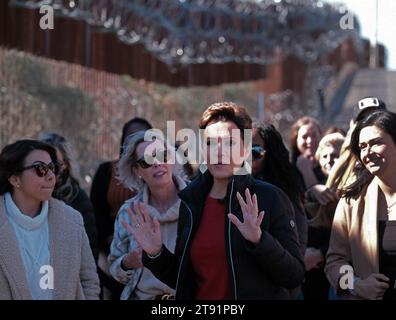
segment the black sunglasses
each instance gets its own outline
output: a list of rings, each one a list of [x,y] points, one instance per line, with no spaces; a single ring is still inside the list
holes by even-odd
[[[147,157],[149,161],[148,163],[145,159],[145,156],[142,157],[136,161],[136,165],[139,165],[141,168],[146,169],[152,167],[154,164],[156,158],[159,162],[166,163],[167,163],[167,150],[163,150],[152,156],[149,156]]]
[[[256,145],[252,147],[252,156],[254,160],[255,158],[255,160],[263,158],[264,155],[266,151],[265,150],[265,149],[260,146]]]
[[[31,165],[21,168],[20,172],[21,171],[23,171],[28,170],[34,168],[37,175],[37,176],[42,177],[46,176],[47,175],[49,170],[50,170],[56,175],[58,171],[59,167],[54,163],[52,162],[48,164],[42,163],[44,162],[38,161],[40,162],[36,162]]]

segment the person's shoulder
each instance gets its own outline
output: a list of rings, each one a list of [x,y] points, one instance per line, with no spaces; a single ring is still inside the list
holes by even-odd
[[[253,188],[259,192],[261,193],[262,192],[275,196],[281,195],[282,196],[286,194],[278,187],[272,184],[259,179],[253,179]]]
[[[84,227],[84,224],[82,216],[80,212],[76,210],[72,207],[68,205],[63,201],[53,198],[52,197],[49,201],[49,214],[56,215],[56,219],[61,219],[66,223],[78,225]]]
[[[127,208],[131,208],[132,209],[134,201],[135,202],[141,202],[142,200],[142,193],[140,192],[133,197],[126,200],[121,206],[118,212],[117,216],[123,215],[127,215],[128,213]]]

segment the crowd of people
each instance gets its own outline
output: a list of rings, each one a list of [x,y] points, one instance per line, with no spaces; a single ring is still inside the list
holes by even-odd
[[[32,299],[36,300],[67,299],[180,300],[262,300],[396,299],[396,132],[396,114],[388,111],[384,102],[374,97],[367,97],[357,102],[348,132],[336,127],[324,129],[316,119],[306,116],[297,120],[291,128],[287,147],[279,131],[271,124],[254,122],[244,107],[231,102],[219,102],[208,107],[202,115],[197,128],[203,132],[203,161],[198,169],[180,161],[180,155],[167,138],[148,140],[146,134],[153,126],[144,118],[133,118],[123,126],[118,159],[101,164],[97,170],[88,196],[79,183],[78,162],[70,141],[56,133],[41,134],[37,139],[19,140],[4,147],[0,154],[0,299]],[[252,132],[247,142],[246,130]]]

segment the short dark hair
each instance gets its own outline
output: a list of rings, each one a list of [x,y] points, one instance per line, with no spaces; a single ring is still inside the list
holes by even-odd
[[[37,150],[42,150],[47,152],[50,156],[52,161],[55,163],[57,159],[56,156],[56,152],[54,148],[48,144],[37,140],[31,140],[28,139],[24,140],[19,140],[13,143],[8,145],[3,148],[0,154],[0,196],[7,192],[11,192],[13,187],[8,180],[11,176],[15,174],[19,174],[24,166],[24,162],[26,158],[32,151]]]
[[[122,134],[120,143],[121,149],[123,145],[127,136],[127,133],[129,129],[129,127],[135,124],[138,124],[145,128],[147,130],[152,129],[152,125],[146,119],[138,117],[134,117],[124,124],[123,128],[122,129]]]
[[[208,107],[204,112],[200,120],[199,125],[199,129],[205,129],[210,122],[229,121],[233,122],[240,130],[243,138],[244,129],[252,129],[252,120],[244,107],[235,103],[231,102],[218,102],[220,103],[215,103]]]

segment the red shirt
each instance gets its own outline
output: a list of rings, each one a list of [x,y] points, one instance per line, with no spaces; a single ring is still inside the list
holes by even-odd
[[[198,280],[197,281],[198,288],[196,298],[198,300],[221,300],[232,299],[228,266],[226,255],[225,232],[225,206],[217,200],[208,196],[206,200],[200,224],[192,243],[191,254],[192,265]]]

